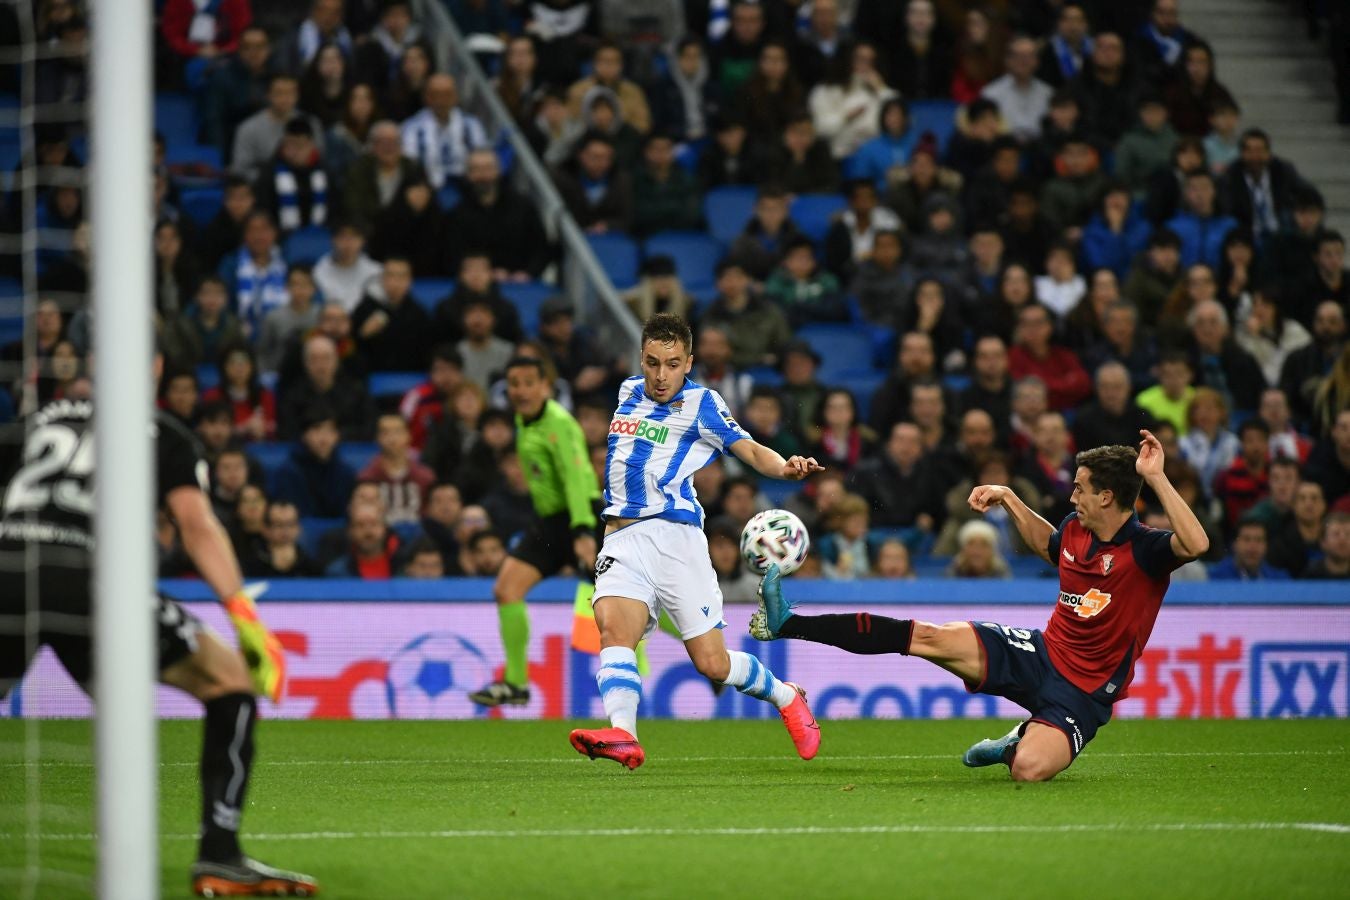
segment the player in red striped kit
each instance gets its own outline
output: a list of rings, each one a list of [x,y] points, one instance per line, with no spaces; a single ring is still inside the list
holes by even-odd
[[[751,634],[760,639],[796,638],[824,643],[862,654],[897,653],[925,658],[963,679],[969,691],[1003,696],[1026,708],[1032,715],[1002,738],[980,741],[966,752],[963,762],[972,767],[1006,762],[1015,781],[1046,781],[1065,769],[1111,716],[1112,704],[1126,696],[1135,664],[1147,642],[1174,569],[1209,549],[1201,523],[1163,474],[1163,447],[1149,431],[1141,431],[1141,447],[1107,446],[1078,453],[1072,500],[1075,510],[1056,528],[1029,508],[1005,485],[980,485],[972,491],[968,503],[980,513],[1002,504],[1028,545],[1059,569],[1060,589],[1056,606],[1044,631],[982,622],[960,622],[938,625],[860,613],[814,616],[796,615],[783,596],[776,567],[761,584],[761,608],[752,619]],[[1157,495],[1175,530],[1165,531],[1141,526],[1134,509],[1143,482]]]

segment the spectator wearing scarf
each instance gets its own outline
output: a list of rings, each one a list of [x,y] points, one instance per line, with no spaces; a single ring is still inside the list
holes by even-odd
[[[327,220],[327,178],[310,124],[307,120],[297,117],[287,122],[281,143],[270,170],[265,170],[256,188],[259,204],[274,215],[284,233],[288,233],[305,226],[323,226]]]
[[[1149,20],[1140,27],[1135,43],[1128,56],[1133,60],[1144,80],[1155,87],[1159,87],[1171,79],[1182,62],[1184,49],[1191,40],[1191,35],[1181,25],[1179,19],[1178,0],[1154,0]]]
[[[1077,2],[1068,2],[1061,7],[1055,33],[1049,39],[1041,51],[1037,77],[1056,88],[1075,82],[1092,56],[1094,44],[1088,33],[1088,22],[1082,5]]]
[[[314,0],[309,17],[301,23],[287,55],[290,71],[297,72],[304,68],[313,58],[324,43],[335,43],[349,61],[352,57],[354,43],[350,33],[343,23],[343,5],[341,0]]]
[[[397,78],[404,53],[407,47],[421,40],[423,35],[420,25],[414,21],[408,0],[391,0],[385,3],[380,16],[380,23],[370,32],[370,38],[357,49],[354,62],[358,81],[372,85],[380,93]]]
[[[265,314],[288,303],[287,282],[287,266],[276,243],[277,230],[269,214],[264,211],[258,210],[249,214],[244,223],[242,244],[235,253],[226,256],[221,265],[220,275],[235,300],[235,310],[250,335],[255,333]]]

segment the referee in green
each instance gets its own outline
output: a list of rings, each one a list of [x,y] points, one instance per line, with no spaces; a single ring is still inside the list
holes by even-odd
[[[507,395],[515,413],[517,455],[527,481],[536,516],[501,568],[493,586],[506,662],[503,677],[468,695],[473,702],[486,707],[528,704],[530,697],[527,658],[530,624],[524,597],[536,583],[570,565],[585,577],[593,572],[599,545],[601,493],[580,425],[566,409],[550,397],[552,385],[547,364],[538,358],[515,357],[507,364]]]

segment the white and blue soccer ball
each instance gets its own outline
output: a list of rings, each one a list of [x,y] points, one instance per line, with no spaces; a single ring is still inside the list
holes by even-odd
[[[792,512],[782,509],[771,509],[757,513],[746,524],[742,532],[740,543],[741,553],[750,569],[760,575],[764,574],[770,564],[777,564],[783,575],[788,575],[796,571],[804,562],[810,549],[809,533],[802,521]]]
[[[390,716],[401,719],[429,718],[434,719],[473,718],[478,714],[478,707],[467,698],[466,693],[475,690],[492,679],[493,670],[483,653],[470,642],[456,634],[432,632],[418,636],[394,654],[389,661],[385,687]]]

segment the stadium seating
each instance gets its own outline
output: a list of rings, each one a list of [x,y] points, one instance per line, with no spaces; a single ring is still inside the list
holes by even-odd
[[[171,169],[186,167],[194,169],[203,169],[208,171],[195,175],[211,177],[206,173],[220,170],[223,163],[220,147],[196,144],[177,144],[166,147],[165,162]]]
[[[805,326],[797,330],[797,337],[806,342],[820,355],[819,378],[828,384],[831,379],[845,372],[871,371],[872,339],[866,330],[850,325],[836,325],[818,324]]]
[[[3,123],[0,127],[0,178],[8,179],[11,173],[17,166],[21,158],[22,148],[17,129],[17,112],[20,106],[19,96],[8,93],[0,93],[0,119]]]
[[[849,390],[853,395],[860,420],[866,420],[869,416],[872,397],[885,381],[886,373],[874,370],[870,371],[853,370],[837,373],[832,384]]]
[[[955,131],[955,119],[959,106],[952,101],[940,100],[925,100],[913,102],[910,106],[910,128],[917,134],[932,133],[936,139],[940,150],[945,151],[947,145]]]
[[[453,293],[455,289],[456,280],[448,278],[418,278],[413,281],[412,292],[414,300],[429,312],[434,310],[438,303]]]
[[[309,226],[297,230],[286,238],[283,247],[283,255],[289,264],[312,265],[331,249],[331,234],[323,227]]]
[[[324,534],[337,529],[344,529],[347,521],[343,518],[305,517],[300,520],[301,533],[297,543],[311,559],[317,558],[320,541]]]
[[[644,245],[644,253],[647,257],[665,255],[673,259],[678,275],[686,290],[692,293],[705,292],[713,288],[715,265],[723,254],[722,247],[716,239],[702,232],[666,231],[657,234],[647,239]]]
[[[378,451],[378,447],[373,442],[342,442],[337,449],[338,458],[353,469],[357,474],[368,464]]]
[[[216,186],[208,186],[183,190],[180,194],[180,210],[197,225],[204,226],[210,222],[221,209],[223,200],[223,188]]]
[[[438,190],[436,195],[438,204],[442,210],[447,212],[455,208],[458,204],[460,200],[460,190],[453,184],[447,183]]]
[[[218,366],[213,363],[202,363],[196,367],[195,373],[199,392],[204,392],[218,386],[220,382],[220,375]]]
[[[420,522],[412,521],[414,522],[398,522],[391,525],[390,529],[399,539],[401,543],[405,545],[415,540],[422,534],[422,530]]]
[[[954,394],[960,393],[969,387],[971,383],[971,378],[967,375],[957,373],[943,375],[942,382],[946,390]]]
[[[515,306],[519,314],[523,330],[530,336],[537,336],[539,327],[539,312],[544,301],[557,293],[557,289],[550,285],[540,282],[505,282],[499,285],[502,295]]]
[[[800,486],[794,482],[771,478],[760,478],[758,484],[759,490],[774,507],[780,507],[792,496],[800,490]]]
[[[289,442],[257,442],[246,445],[244,449],[248,457],[257,462],[264,472],[266,482],[270,492],[273,488],[273,479],[276,471],[289,457],[295,445]]]
[[[802,194],[794,198],[791,204],[789,213],[791,218],[803,233],[817,243],[823,240],[835,216],[846,208],[844,196],[836,193],[829,194]]]
[[[589,235],[588,241],[600,264],[610,278],[616,289],[624,290],[633,286],[639,281],[639,269],[640,253],[638,245],[632,238],[620,233]]]
[[[778,369],[768,366],[752,366],[745,370],[751,377],[755,385],[762,385],[772,387],[777,387],[783,385],[783,376]]]
[[[377,401],[384,399],[394,398],[395,402],[410,390],[426,380],[425,374],[420,372],[377,372],[371,374],[367,380],[367,387],[369,395]]]
[[[24,330],[24,320],[21,316],[0,316],[0,346],[14,342],[22,339]]]
[[[715,268],[753,214],[757,188],[749,186],[714,187],[701,197],[705,226],[701,231],[663,231],[641,240],[619,232],[589,236],[587,241],[615,287],[623,291],[638,283],[643,259],[670,256],[686,291],[695,299],[695,319],[715,294]],[[855,307],[852,324],[816,324],[798,328],[794,337],[808,342],[821,357],[817,377],[822,383],[850,390],[864,419],[874,396],[895,363],[896,332],[864,323]],[[155,102],[156,126],[165,138],[166,157],[179,190],[180,207],[187,220],[203,226],[221,210],[220,149],[199,144],[201,120],[192,93],[160,93]],[[847,204],[839,192],[799,194],[790,202],[790,217],[818,247]],[[942,155],[955,134],[959,104],[945,100],[920,100],[909,103],[910,128],[916,136],[931,137]],[[500,291],[518,311],[525,332],[533,337],[538,332],[540,307],[559,288],[540,282],[501,284]],[[288,262],[313,264],[331,247],[327,229],[307,228],[289,235],[282,244]],[[376,372],[367,378],[368,392],[385,408],[426,377],[423,372]],[[13,307],[0,301],[0,343],[23,335],[21,285],[0,278],[0,299],[14,297]],[[868,537],[874,541],[900,535],[915,554],[916,568],[922,573],[942,575],[949,560],[924,558],[933,536],[909,530],[899,534],[877,530]],[[428,311],[454,290],[454,278],[419,278],[413,284],[413,297]],[[669,63],[659,51],[648,60],[644,51],[628,59],[630,78],[642,82]],[[249,447],[270,474],[289,454],[294,444],[276,443]],[[340,457],[359,470],[376,450],[371,443],[346,443],[340,447]],[[693,172],[709,138],[681,143],[677,149],[679,164]],[[781,504],[801,486],[767,479],[761,487],[772,503]],[[780,386],[784,380],[776,368],[756,366],[747,370],[757,385]],[[18,161],[18,141],[0,141],[0,170],[7,174]],[[1014,575],[1036,577],[1047,571],[1039,560],[1012,558]],[[497,150],[504,172],[519,168],[512,146],[497,134]],[[315,541],[324,530],[342,525],[340,520],[306,520],[306,538]],[[970,377],[959,372],[943,375],[942,384],[953,395],[970,385]],[[458,187],[449,184],[436,193],[442,209],[452,209],[460,200]],[[215,366],[201,366],[197,371],[203,391],[217,382]],[[189,66],[184,80],[161,82],[193,85],[199,66]],[[18,97],[0,94],[0,109],[18,107]],[[1228,423],[1234,429],[1251,413],[1238,409]],[[1102,156],[1109,171],[1112,148],[1102,147]],[[72,145],[78,155],[85,154],[83,145]],[[1076,411],[1068,410],[1065,415],[1071,423]],[[0,135],[14,132],[0,124]],[[966,333],[966,350],[974,337]]]
[[[709,233],[723,243],[729,245],[742,232],[753,213],[757,192],[757,188],[744,186],[726,186],[709,189],[704,198],[704,216],[707,223]]]
[[[166,148],[184,145],[197,145],[198,123],[194,99],[191,95],[171,93],[158,93],[155,98],[154,108],[156,129],[164,136]]]

